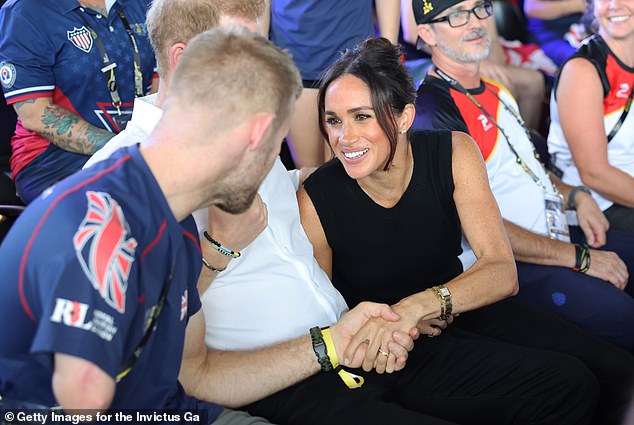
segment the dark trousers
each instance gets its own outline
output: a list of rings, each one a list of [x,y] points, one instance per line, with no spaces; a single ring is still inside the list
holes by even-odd
[[[517,299],[567,319],[594,334],[618,345],[630,351],[634,350],[634,289],[634,235],[613,230],[609,230],[607,236],[608,243],[600,249],[616,252],[627,265],[630,276],[630,282],[624,291],[603,280],[562,267],[546,266],[518,262],[517,266],[520,289]],[[571,227],[571,237],[574,242],[585,242],[585,238],[578,227]]]
[[[634,355],[606,341],[591,334],[570,322],[514,299],[509,299],[459,316],[452,327],[489,337],[495,340],[538,349],[553,351],[570,355],[580,360],[591,370],[598,380],[600,387],[600,397],[595,417],[592,423],[598,425],[626,425],[622,420],[628,408],[634,408]]]
[[[624,232],[634,234],[634,208],[626,207],[615,203],[603,212],[610,224],[610,228]]]
[[[634,364],[630,354],[602,341],[567,323],[513,300],[509,300],[458,317],[453,325],[437,338],[420,337],[410,355],[406,368],[398,373],[381,375],[355,370],[367,380],[361,389],[349,390],[334,373],[317,375],[248,407],[249,412],[269,418],[273,423],[302,425],[321,424],[444,424],[448,423],[465,424],[592,424],[600,387],[609,386],[601,400],[600,410],[609,410],[596,425],[621,424],[616,418],[621,416],[630,400]]]

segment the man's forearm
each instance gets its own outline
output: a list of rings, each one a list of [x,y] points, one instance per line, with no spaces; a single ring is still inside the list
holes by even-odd
[[[197,398],[234,408],[259,400],[301,381],[319,372],[320,367],[313,349],[309,334],[287,342],[249,351],[221,351],[209,349],[203,363],[186,371],[181,371],[182,382],[189,394]]]
[[[376,10],[379,29],[381,37],[384,37],[394,44],[398,43],[398,36],[400,25],[400,0],[376,0]]]
[[[39,134],[57,146],[68,151],[88,155],[94,153],[116,134],[94,126],[62,106],[50,103],[49,99],[40,98],[27,100],[14,105],[16,111],[21,118],[24,127]]]
[[[583,13],[585,9],[584,6],[584,2],[577,0],[560,0],[556,1],[542,0],[531,0],[524,3],[524,11],[527,17],[546,20],[550,20],[577,13]]]
[[[575,249],[573,244],[551,239],[527,230],[507,220],[504,220],[505,229],[510,241],[514,256],[517,261],[535,264],[568,267],[574,267],[575,263]]]
[[[113,137],[114,133],[95,127],[63,107],[56,105],[49,105],[42,111],[42,129],[37,132],[62,149],[73,152],[84,154],[92,154],[105,145],[105,143]]]

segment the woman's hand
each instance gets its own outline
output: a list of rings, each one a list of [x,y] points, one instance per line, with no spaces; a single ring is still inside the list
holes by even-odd
[[[367,321],[352,338],[344,354],[345,358],[353,360],[349,366],[354,367],[362,367],[366,372],[375,369],[377,373],[387,372],[391,373],[402,369],[405,364],[396,357],[400,349],[398,339],[404,335],[408,335],[415,340],[419,334],[417,324],[421,318],[409,308],[398,304],[391,309],[401,317],[399,321],[389,321],[381,317],[374,317]]]
[[[421,336],[422,335],[427,335],[428,337],[432,337],[439,336],[442,332],[445,329],[451,324],[452,324],[454,319],[454,315],[452,315],[446,320],[442,320],[438,318],[424,320],[418,321],[417,328]]]
[[[337,323],[331,326],[331,331],[338,356],[342,364],[354,368],[362,367],[368,348],[367,338],[358,336],[360,331],[371,321],[376,320],[386,323],[397,323],[401,317],[386,304],[380,304],[368,302],[362,302],[343,316]],[[405,366],[409,352],[414,346],[413,340],[418,338],[418,332],[416,328],[408,332],[395,331],[391,334],[391,338],[387,345],[391,362],[390,372],[400,370]],[[374,359],[379,351],[374,350]]]
[[[609,228],[609,223],[607,219],[596,203],[592,196],[584,192],[578,192],[574,198],[577,214],[577,219],[581,228],[584,233],[588,245],[594,248],[598,248],[606,244],[607,238],[606,233]]]

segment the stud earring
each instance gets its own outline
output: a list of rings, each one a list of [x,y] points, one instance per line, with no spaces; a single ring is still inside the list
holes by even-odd
[[[400,134],[404,134],[408,131],[404,129],[400,131]]]

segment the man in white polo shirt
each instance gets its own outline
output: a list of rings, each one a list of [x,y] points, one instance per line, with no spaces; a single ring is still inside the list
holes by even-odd
[[[346,303],[313,258],[312,248],[300,224],[295,192],[303,177],[300,171],[287,172],[278,158],[264,181],[252,206],[247,212],[237,216],[213,207],[193,213],[202,239],[203,266],[197,289],[204,295],[203,307],[207,332],[206,343],[212,350],[203,350],[204,329],[189,325],[196,332],[188,333],[180,380],[189,393],[228,407],[240,406],[267,396],[318,372],[320,368],[308,330],[332,325],[339,321],[337,339],[333,325],[333,342],[343,352],[347,339],[370,317],[381,315],[387,320],[399,320],[386,304],[364,303],[341,319],[348,309]],[[162,102],[169,87],[171,75],[188,40],[199,32],[218,24],[218,17],[225,22],[234,20],[258,32],[258,16],[263,12],[264,2],[250,0],[226,2],[213,0],[155,0],[148,13],[148,32],[158,56],[160,82],[159,93],[136,100],[132,118],[125,130],[94,155],[86,166],[105,159],[118,148],[144,140],[162,116]],[[413,341],[410,335],[396,333],[389,349],[394,355],[380,369],[391,372],[403,368]],[[201,353],[211,364],[207,374],[201,374],[198,358]],[[235,260],[218,246],[216,239],[240,254]],[[226,16],[226,7],[235,10],[236,3],[243,5],[238,16]],[[273,361],[284,361],[286,367],[281,372]],[[183,19],[191,23],[188,28],[174,23]],[[361,364],[363,348],[352,361]],[[247,352],[225,351],[220,350],[252,350]],[[439,329],[424,328],[437,334]],[[249,367],[256,370],[252,378]],[[417,336],[417,330],[412,330],[412,335]]]

